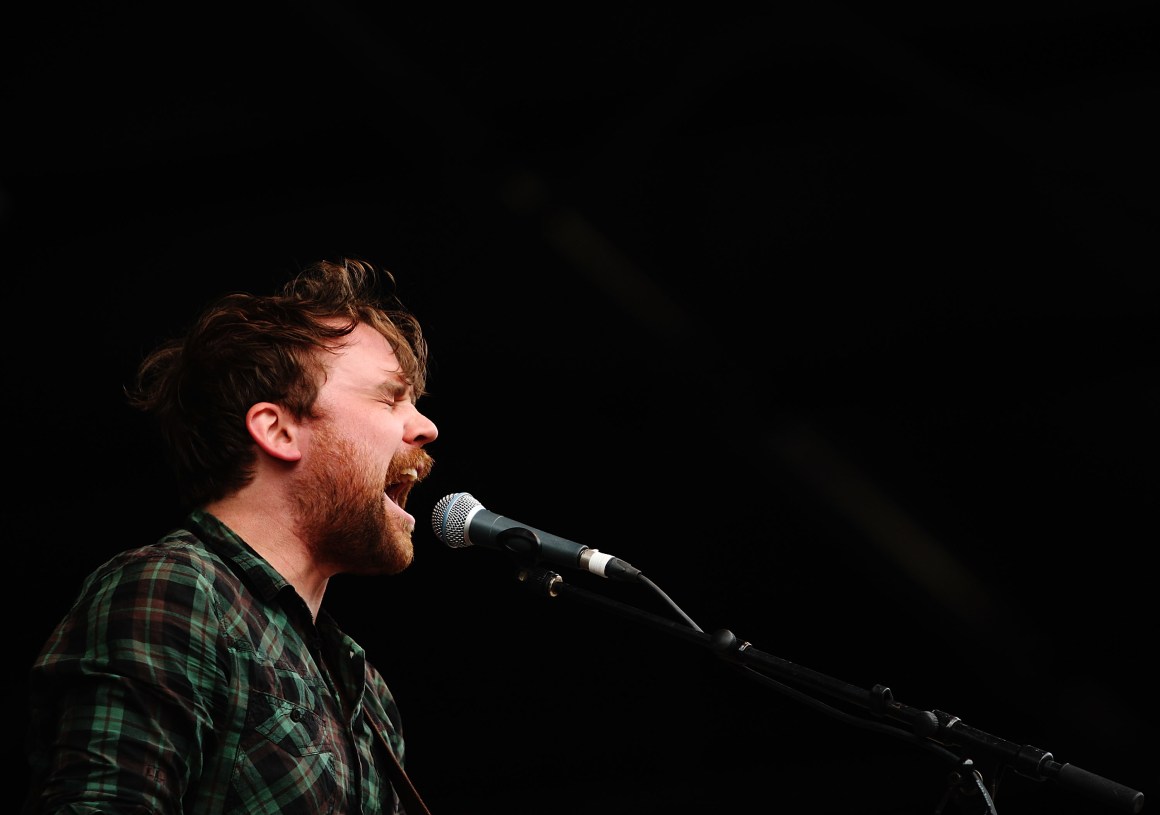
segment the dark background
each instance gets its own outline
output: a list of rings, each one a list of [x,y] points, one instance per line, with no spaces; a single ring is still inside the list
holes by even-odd
[[[398,578],[336,578],[325,602],[389,677],[408,727],[408,767],[434,813],[684,813],[740,809],[849,813],[935,813],[949,767],[907,743],[845,724],[737,674],[706,649],[593,604],[528,592],[498,552],[445,548],[427,525],[437,499],[468,490],[489,509],[631,561],[704,630],[728,629],[760,651],[863,690],[884,683],[905,706],[946,711],[1005,742],[1030,746],[1147,794],[1156,795],[1154,558],[1157,433],[1157,206],[1160,82],[1155,4],[1129,2],[896,6],[821,2],[764,11],[670,7],[463,9],[297,1],[264,14],[215,4],[142,4],[19,12],[3,28],[2,266],[8,290],[10,632],[10,766],[22,795],[23,673],[88,571],[120,548],[152,541],[179,519],[152,435],[120,395],[143,353],[228,289],[270,290],[317,257],[361,256],[395,272],[401,296],[426,323],[434,357],[426,411],[440,426],[434,475],[410,496],[419,523],[416,564]],[[1060,784],[1006,776],[995,804],[1002,814],[1110,812]],[[657,594],[576,572],[567,584],[673,620]]]

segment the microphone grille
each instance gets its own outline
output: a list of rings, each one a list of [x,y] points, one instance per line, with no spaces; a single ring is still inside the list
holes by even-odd
[[[482,505],[468,493],[460,492],[446,495],[436,503],[432,515],[432,525],[435,536],[450,547],[457,548],[468,547],[470,543],[466,536],[466,527],[469,514]]]

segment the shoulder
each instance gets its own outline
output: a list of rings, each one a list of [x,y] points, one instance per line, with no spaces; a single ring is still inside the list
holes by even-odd
[[[143,623],[162,612],[172,619],[217,613],[216,608],[221,605],[223,596],[236,597],[238,581],[224,560],[192,532],[186,529],[176,529],[152,544],[125,550],[113,556],[91,572],[84,582],[76,600],[74,613],[80,608],[95,616],[133,615]]]
[[[176,530],[153,544],[121,551],[92,571],[82,585],[71,606],[48,639],[37,663],[48,668],[77,664],[77,660],[118,666],[117,671],[134,672],[129,666],[139,665],[143,675],[156,678],[156,673],[175,650],[185,652],[194,665],[212,659],[211,654],[222,633],[223,611],[230,606],[221,588],[227,584],[228,566],[195,536],[185,530]]]
[[[169,582],[192,584],[213,581],[226,566],[221,558],[192,532],[185,529],[176,529],[152,544],[124,550],[116,554],[92,571],[85,582],[86,591],[100,587],[127,586],[140,583]]]

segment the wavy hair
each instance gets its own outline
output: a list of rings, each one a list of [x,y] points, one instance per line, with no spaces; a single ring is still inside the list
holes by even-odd
[[[189,507],[201,506],[236,492],[252,480],[257,449],[246,428],[246,413],[253,404],[266,400],[283,406],[297,418],[311,418],[324,374],[323,354],[342,346],[343,340],[360,322],[372,326],[389,341],[416,400],[426,392],[428,347],[419,322],[394,294],[395,277],[366,261],[344,258],[334,261],[319,261],[304,268],[273,296],[229,293],[207,307],[184,336],[162,343],[141,361],[132,387],[125,389],[130,405],[156,418],[181,500]]]

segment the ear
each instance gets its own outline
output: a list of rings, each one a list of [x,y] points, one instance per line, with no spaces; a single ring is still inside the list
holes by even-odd
[[[274,458],[286,461],[297,461],[303,456],[299,446],[300,428],[296,420],[281,406],[268,402],[259,402],[250,407],[246,415],[246,421],[248,432],[262,450]]]

